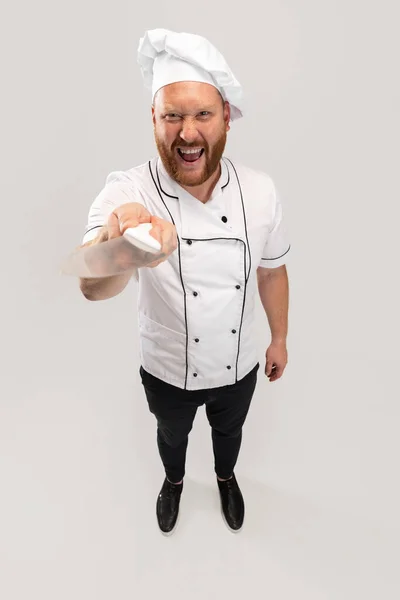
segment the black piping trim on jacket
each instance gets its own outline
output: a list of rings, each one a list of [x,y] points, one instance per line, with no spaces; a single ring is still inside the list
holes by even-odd
[[[289,251],[291,247],[291,245],[289,245],[288,249],[281,255],[277,257],[273,258],[263,258],[260,260],[277,260],[281,258],[286,255]]]
[[[99,228],[103,226],[104,225],[96,225],[98,226],[94,226],[86,230],[84,234],[85,235],[91,231],[97,228]]]
[[[186,362],[185,375],[185,382],[184,389],[188,388],[187,387],[188,367],[188,331],[187,316],[186,295],[186,291],[184,285],[182,273],[181,256],[181,252],[180,241],[179,236],[177,236],[178,244],[178,250],[179,266],[180,278],[183,291],[184,303],[184,311],[185,323],[186,339],[185,362]],[[165,202],[160,189],[163,191],[160,184],[160,188],[158,188],[151,166],[151,160],[148,164],[151,176],[158,193],[162,202],[167,210],[173,224],[175,227],[175,222],[172,215]],[[168,196],[179,200],[179,198],[165,194]],[[157,174],[158,177],[158,171],[156,166]]]
[[[235,173],[240,193],[241,200],[242,206],[243,214],[245,229],[245,233],[248,251],[249,253],[249,265],[248,274],[246,274],[246,283],[247,283],[251,270],[251,254],[249,242],[248,237],[246,216],[244,204],[242,190],[241,186],[236,169],[230,159],[228,159]]]
[[[236,375],[235,380],[238,381],[238,365],[240,353],[240,346],[243,323],[244,312],[245,308],[247,289],[247,285],[251,269],[251,254],[247,231],[247,226],[245,210],[242,191],[239,179],[235,168],[232,162],[228,159],[235,172],[240,193],[241,198],[247,245],[249,256],[249,268],[247,272],[247,259],[246,244],[243,240],[233,237],[223,237],[194,239],[194,238],[182,238],[182,240],[192,239],[194,241],[210,241],[219,239],[240,241],[244,247],[244,278],[245,284],[244,289],[242,309],[241,319],[239,328],[237,354],[235,371],[236,369]],[[228,174],[229,172],[229,166],[228,168]]]
[[[168,197],[174,199],[179,200],[179,197],[168,194],[162,187],[159,175],[158,165],[156,162],[156,171],[158,183],[160,189],[163,194]],[[155,183],[153,175],[152,175],[154,183]],[[165,206],[165,202],[163,200],[164,204]],[[150,166],[150,170],[151,172],[151,168]]]
[[[242,308],[240,326],[239,325],[238,344],[235,370],[236,374],[235,377],[236,383],[238,380],[238,365],[240,350],[240,344],[244,313],[246,297],[247,287],[247,278],[246,280],[247,272],[246,264],[247,260],[246,245],[244,241],[238,238],[229,237],[201,238],[186,238],[182,237],[182,240],[186,241],[190,239],[190,240],[195,241],[205,241],[226,240],[237,241],[242,243],[244,248],[244,279],[245,283],[244,290]]]
[[[229,185],[230,181],[230,172],[228,167],[227,166],[228,175],[228,179],[227,183],[223,186],[221,188],[222,190]],[[225,160],[224,158],[223,160]]]
[[[244,247],[244,278],[245,284],[244,289],[241,318],[238,337],[238,341],[236,363],[235,369],[236,373],[235,380],[238,381],[238,366],[240,351],[240,345],[244,314],[247,290],[247,285],[251,269],[251,256],[250,247],[248,239],[246,217],[242,191],[239,179],[235,168],[232,162],[228,159],[235,172],[240,193],[242,205],[245,229],[248,252],[249,252],[249,269],[247,274],[247,260],[246,245],[244,241],[235,237],[209,238],[202,239],[186,238],[180,238],[183,240],[191,239],[194,241],[209,241],[219,239],[240,241]],[[184,389],[187,389],[188,365],[188,332],[187,315],[186,292],[183,280],[182,272],[180,239],[178,235],[178,245],[179,267],[181,283],[184,294],[184,308],[186,339],[186,355],[185,359],[186,365],[185,384]],[[159,187],[157,185],[151,166],[151,161],[148,162],[149,169],[153,182],[162,201],[174,225],[175,223],[171,213],[168,208],[162,196],[162,193],[171,198],[179,200],[179,197],[173,196],[167,193],[163,190],[159,176],[157,164],[156,165],[156,170]],[[230,171],[228,166],[228,182],[222,187],[226,187],[230,181]]]
[[[247,283],[250,276],[251,270],[251,252],[248,237],[246,216],[243,198],[242,190],[238,175],[235,167],[230,159],[227,159],[231,165],[234,170],[239,188],[242,205],[246,239],[249,256],[249,267],[247,275],[246,262],[246,246],[245,249],[245,287],[243,301],[241,320],[238,338],[238,348],[236,364],[236,383],[238,380],[237,376],[238,372],[238,366],[240,351],[240,346],[242,329],[245,306],[246,301],[247,289]]]

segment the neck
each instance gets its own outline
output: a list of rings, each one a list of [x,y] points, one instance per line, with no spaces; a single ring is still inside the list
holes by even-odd
[[[221,165],[219,164],[214,174],[207,180],[203,184],[196,186],[190,186],[180,185],[184,189],[190,194],[203,203],[205,203],[210,199],[216,184],[220,177],[221,173]]]

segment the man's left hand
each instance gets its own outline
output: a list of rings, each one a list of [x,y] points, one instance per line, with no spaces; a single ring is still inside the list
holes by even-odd
[[[265,375],[269,378],[270,382],[278,380],[282,375],[287,364],[288,360],[287,350],[286,346],[286,342],[275,342],[273,341],[270,345],[266,352],[266,358]]]

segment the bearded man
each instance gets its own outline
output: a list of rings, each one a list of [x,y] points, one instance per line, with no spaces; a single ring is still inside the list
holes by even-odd
[[[183,487],[188,439],[198,408],[204,406],[211,429],[216,479],[224,519],[230,530],[236,532],[242,528],[245,511],[244,499],[234,472],[242,441],[242,431],[255,389],[259,367],[255,341],[254,315],[257,290],[271,329],[271,340],[266,353],[265,374],[272,383],[280,378],[287,364],[288,278],[285,264],[290,246],[284,231],[282,206],[273,181],[268,174],[231,161],[224,153],[231,122],[242,117],[242,88],[219,51],[202,36],[157,29],[145,33],[139,44],[138,58],[145,84],[152,92],[152,118],[158,155],[145,163],[127,170],[109,173],[104,187],[92,203],[82,244],[97,244],[123,235],[124,231],[141,223],[152,223],[151,235],[161,243],[161,259],[137,270],[140,349],[140,374],[149,409],[156,419],[158,448],[165,472],[165,478],[157,498],[156,511],[160,531],[167,536],[175,530]],[[103,300],[121,293],[132,275],[128,273],[99,279],[80,279],[80,289],[88,300]]]

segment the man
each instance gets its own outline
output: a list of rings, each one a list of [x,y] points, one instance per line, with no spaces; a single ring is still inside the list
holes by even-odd
[[[223,155],[231,121],[241,117],[242,89],[220,53],[205,38],[158,29],[146,33],[140,41],[138,58],[146,85],[152,89],[152,116],[158,156],[143,165],[109,175],[105,186],[91,206],[83,244],[97,244],[122,235],[127,228],[144,222],[153,223],[152,235],[161,243],[161,258],[137,272],[141,367],[140,372],[149,407],[157,421],[157,441],[166,476],[157,500],[156,509],[159,527],[164,534],[170,534],[176,527],[183,484],[188,437],[198,408],[204,405],[211,428],[217,480],[223,516],[231,531],[239,531],[243,524],[245,510],[243,497],[234,472],[241,444],[242,431],[256,384],[259,365],[255,350],[254,310],[257,288],[270,325],[272,339],[266,354],[265,374],[274,382],[281,377],[287,363],[288,282],[285,261],[290,247],[283,230],[283,211],[273,182],[267,174],[233,163]],[[80,287],[85,297],[91,300],[108,299],[124,290],[130,277],[130,273],[102,279],[81,279]]]

